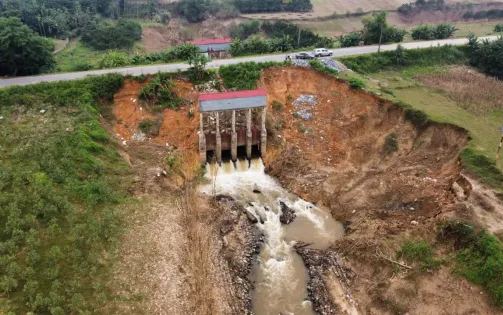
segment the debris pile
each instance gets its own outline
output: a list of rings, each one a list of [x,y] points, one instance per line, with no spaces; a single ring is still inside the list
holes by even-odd
[[[280,217],[280,222],[283,224],[290,224],[296,217],[294,210],[289,207],[282,201],[280,201],[280,204],[282,213]]]
[[[302,67],[306,68],[310,67],[310,65],[308,61],[303,59],[292,59],[291,61],[293,65],[300,67]]]
[[[322,58],[321,60],[320,58],[320,63],[326,67],[339,72],[345,71],[344,70],[340,63],[330,58]]]
[[[310,111],[317,105],[317,100],[316,96],[312,95],[300,95],[300,97],[295,100],[292,104],[292,105],[298,110],[294,112],[294,115],[304,120],[309,120],[314,118],[314,114]]]

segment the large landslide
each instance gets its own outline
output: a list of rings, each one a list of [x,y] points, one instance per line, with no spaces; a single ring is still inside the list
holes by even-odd
[[[458,180],[460,172],[459,154],[468,141],[467,133],[463,129],[450,125],[433,123],[419,128],[405,118],[403,108],[364,92],[352,89],[346,84],[328,76],[306,69],[291,68],[270,70],[264,73],[262,83],[267,89],[270,103],[276,101],[286,105],[281,111],[270,109],[275,142],[267,158],[268,172],[280,180],[282,184],[303,197],[320,205],[330,207],[335,218],[346,222],[353,233],[365,233],[396,234],[413,220],[420,223],[441,213],[445,206],[453,201],[452,184]],[[315,103],[310,110],[312,117],[297,114],[300,108],[293,105],[301,96],[314,96]]]
[[[361,90],[352,89],[347,83],[312,70],[300,68],[278,68],[266,70],[262,76],[260,85],[268,90],[269,136],[268,154],[266,158],[267,171],[278,179],[282,185],[305,199],[330,209],[333,217],[344,223],[347,236],[340,240],[326,253],[301,252],[306,264],[321,262],[312,275],[310,291],[315,309],[321,314],[347,313],[382,314],[462,314],[487,314],[495,312],[481,290],[463,279],[453,276],[447,263],[434,270],[422,273],[412,266],[396,261],[396,251],[406,239],[424,239],[434,243],[437,223],[447,217],[468,215],[468,208],[458,203],[453,185],[468,195],[471,189],[460,174],[462,166],[459,157],[469,138],[465,130],[452,125],[436,123],[418,124],[408,120],[402,107]]]

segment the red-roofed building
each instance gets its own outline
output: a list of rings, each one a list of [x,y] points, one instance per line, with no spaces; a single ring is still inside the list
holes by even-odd
[[[231,110],[235,110],[266,107],[267,98],[266,100],[267,93],[265,89],[260,89],[258,90],[254,90],[230,92],[206,94],[201,94],[199,98],[199,108],[200,112],[222,111]]]

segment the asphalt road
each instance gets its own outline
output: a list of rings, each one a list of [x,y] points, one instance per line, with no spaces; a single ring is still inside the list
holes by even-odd
[[[177,64],[170,64],[123,68],[119,68],[80,72],[63,73],[44,75],[0,79],[0,88],[17,85],[26,85],[44,82],[65,81],[79,79],[92,75],[101,75],[109,73],[118,73],[126,75],[154,74],[158,72],[174,72],[188,69],[188,64],[179,63]],[[276,54],[274,55],[265,55],[250,57],[239,58],[218,60],[208,63],[207,68],[217,68],[223,65],[227,65],[251,61],[259,62],[272,61],[284,61],[286,54]],[[467,43],[467,39],[463,38],[451,39],[430,41],[418,42],[402,43],[402,46],[407,49],[423,48],[441,45],[462,45]],[[338,57],[363,54],[377,52],[378,46],[363,46],[361,47],[351,47],[347,48],[333,49],[334,57]],[[380,46],[382,51],[388,51],[396,49],[397,44]],[[486,39],[495,40],[499,36],[491,36],[487,37],[482,37],[479,39]]]

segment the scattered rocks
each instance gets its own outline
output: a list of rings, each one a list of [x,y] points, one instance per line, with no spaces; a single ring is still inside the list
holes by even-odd
[[[224,196],[218,203],[224,216],[220,226],[220,232],[225,231],[222,235],[222,248],[219,256],[229,273],[229,285],[228,289],[229,293],[235,300],[233,303],[233,309],[235,314],[252,315],[251,294],[253,286],[249,276],[253,265],[260,250],[260,246],[263,239],[263,235],[255,225],[249,223],[249,219],[241,215],[243,209],[234,201]]]
[[[296,217],[296,216],[295,212],[282,201],[280,201],[280,204],[282,213],[280,217],[280,222],[283,224],[290,224]]]
[[[46,110],[42,109],[44,110],[40,110],[41,115],[42,114],[46,113]]]
[[[420,223],[417,221],[413,220],[409,223],[411,223],[411,225],[417,225]]]
[[[295,100],[292,104],[297,110],[294,115],[298,115],[301,119],[305,120],[309,120],[314,118],[314,114],[311,112],[313,108],[317,105],[317,100],[316,96],[312,95],[300,95],[300,97]]]
[[[306,68],[310,67],[310,65],[308,61],[303,59],[292,59],[291,61],[293,65],[300,67]]]
[[[146,135],[142,132],[140,131],[136,131],[133,135],[131,139],[135,141],[145,141],[147,139]]]
[[[320,58],[320,63],[325,66],[329,68],[338,72],[342,72],[343,70],[340,64],[331,58],[322,58],[321,60]]]
[[[401,211],[405,212],[412,211],[417,211],[421,209],[422,202],[420,201],[414,200],[416,201],[408,202],[404,202],[388,205],[386,207],[387,210]]]
[[[331,270],[335,273],[342,286],[346,291],[346,297],[351,301],[351,297],[348,289],[355,274],[350,270],[343,267],[339,255],[332,251],[323,251],[305,247],[301,245],[296,247],[297,251],[302,258],[309,274],[310,279],[308,285],[308,294],[316,314],[325,315],[334,315],[340,313],[338,307],[334,302],[329,288],[324,281],[324,273]]]

